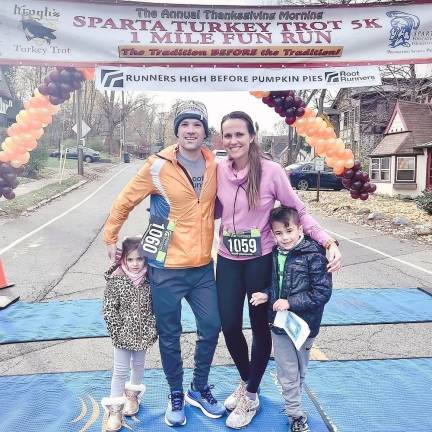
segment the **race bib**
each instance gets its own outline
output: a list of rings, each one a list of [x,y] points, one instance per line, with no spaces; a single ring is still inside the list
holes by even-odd
[[[231,255],[238,256],[261,256],[261,234],[259,229],[255,228],[253,229],[241,232],[236,232],[236,233],[223,230],[223,242],[226,248],[227,248]]]
[[[163,218],[152,216],[148,227],[141,240],[145,256],[161,263],[165,262],[167,252],[171,237],[175,227],[175,222]]]

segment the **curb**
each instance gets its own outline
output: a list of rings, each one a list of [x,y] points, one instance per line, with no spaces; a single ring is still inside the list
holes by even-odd
[[[87,178],[86,180],[82,180],[80,181],[76,184],[66,189],[65,190],[50,197],[41,201],[33,206],[30,207],[24,210],[23,213],[31,212],[56,199],[80,187],[85,184],[89,181]]]

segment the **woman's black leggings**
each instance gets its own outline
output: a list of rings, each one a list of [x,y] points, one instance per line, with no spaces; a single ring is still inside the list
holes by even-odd
[[[269,287],[271,280],[271,267],[272,259],[271,254],[243,261],[227,259],[219,255],[217,261],[216,280],[220,315],[223,332],[228,350],[236,365],[242,380],[248,382],[247,392],[256,393],[267,365],[271,352],[271,336],[268,323],[267,302],[258,306],[254,306],[249,303],[249,314],[253,336],[251,358],[249,362],[248,346],[242,330],[243,306],[246,293],[249,301],[253,292],[260,292]]]

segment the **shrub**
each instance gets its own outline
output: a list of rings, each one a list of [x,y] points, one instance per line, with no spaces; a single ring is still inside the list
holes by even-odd
[[[430,189],[428,190],[424,190],[420,196],[415,199],[417,206],[428,213],[428,214],[432,214],[432,190]]]
[[[39,146],[34,150],[30,152],[30,158],[29,162],[25,165],[25,169],[23,175],[25,177],[34,178],[38,178],[42,169],[45,167],[48,159],[48,151],[45,146],[41,145],[37,145]]]

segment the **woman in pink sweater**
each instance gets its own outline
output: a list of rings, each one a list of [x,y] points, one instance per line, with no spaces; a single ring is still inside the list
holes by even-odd
[[[304,205],[293,190],[285,172],[280,165],[265,158],[258,143],[252,120],[245,112],[236,111],[224,116],[221,123],[222,140],[229,157],[218,164],[217,175],[217,196],[222,213],[216,277],[221,321],[226,344],[239,372],[241,380],[237,388],[225,401],[225,407],[231,412],[226,421],[227,427],[240,428],[250,423],[259,408],[258,388],[268,362],[271,351],[271,337],[268,324],[266,298],[262,294],[270,286],[271,270],[271,254],[274,244],[269,223],[269,215],[276,201],[286,206],[295,208],[299,214],[304,232],[325,247],[329,253],[329,272],[340,269],[341,255],[335,240],[331,238],[306,211]],[[242,318],[244,298],[247,294],[249,305],[249,313],[253,338],[250,361],[247,343],[242,331]]]

